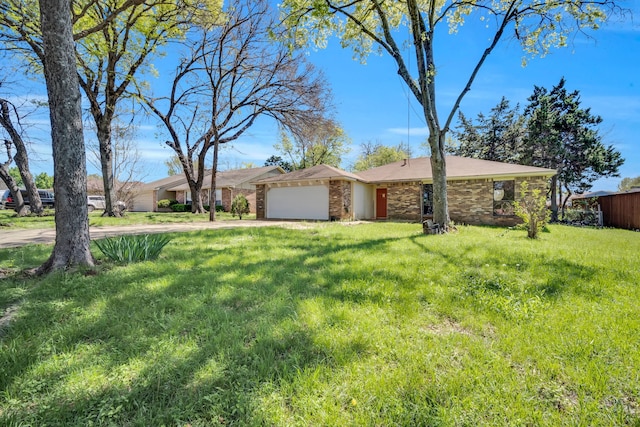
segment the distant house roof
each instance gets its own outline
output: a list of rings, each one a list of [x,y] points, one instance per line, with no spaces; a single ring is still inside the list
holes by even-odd
[[[217,172],[216,177],[216,188],[232,188],[241,184],[253,181],[263,175],[272,171],[278,171],[284,174],[284,170],[278,166],[267,166],[263,167],[239,169]],[[189,191],[189,186],[185,179],[185,182],[167,189],[169,191]],[[211,172],[207,172],[204,176],[202,189],[209,189],[211,181]]]
[[[319,180],[328,179],[342,179],[356,181],[363,181],[363,179],[357,175],[328,165],[321,164],[305,169],[296,170],[287,174],[272,176],[252,182],[255,184],[260,184],[286,182],[298,182]]]
[[[176,185],[186,182],[186,177],[182,174],[174,175],[144,184],[141,188],[141,191],[147,191],[165,188]]]
[[[490,177],[540,176],[554,176],[558,171],[551,169],[528,166],[476,159],[457,156],[446,156],[446,174],[448,179],[468,179]],[[408,159],[392,163],[357,173],[363,180],[371,182],[421,181],[434,179],[429,156],[420,158]]]
[[[594,198],[598,197],[611,196],[623,194],[637,193],[640,192],[640,188],[636,187],[632,187],[632,188],[626,191],[617,192],[611,191],[606,191],[602,190],[573,195],[572,198],[575,199]]]
[[[614,192],[612,191],[598,190],[600,191],[588,192],[580,194],[575,194],[571,196],[571,199],[580,199],[591,198],[609,195],[614,194]]]

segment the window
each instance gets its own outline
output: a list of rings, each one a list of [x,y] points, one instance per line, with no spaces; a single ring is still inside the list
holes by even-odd
[[[422,211],[423,215],[433,215],[433,184],[423,184],[423,204]]]
[[[507,181],[494,181],[493,192],[493,212],[494,216],[507,216],[514,215],[515,185],[515,180],[509,180]]]

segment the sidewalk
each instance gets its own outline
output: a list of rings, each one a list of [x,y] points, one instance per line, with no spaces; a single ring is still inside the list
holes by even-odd
[[[288,228],[308,228],[312,223],[289,221],[237,220],[239,221],[223,221],[188,223],[150,224],[144,224],[121,226],[90,227],[90,236],[92,240],[124,234],[146,234],[176,232],[185,232],[201,230],[246,227],[255,227],[276,226]],[[51,244],[55,242],[55,229],[24,229],[2,228],[0,232],[0,249],[13,248],[31,244]]]

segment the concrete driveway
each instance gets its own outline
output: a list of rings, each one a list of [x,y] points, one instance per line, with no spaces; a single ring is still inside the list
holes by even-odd
[[[309,223],[290,221],[237,220],[239,221],[223,221],[190,223],[146,224],[119,226],[90,227],[91,240],[126,234],[145,234],[175,232],[185,232],[201,230],[246,227],[255,227],[276,226],[288,228],[306,228],[315,226],[314,223]],[[0,249],[20,247],[29,244],[51,244],[55,242],[55,229],[23,229],[1,228],[0,233]]]

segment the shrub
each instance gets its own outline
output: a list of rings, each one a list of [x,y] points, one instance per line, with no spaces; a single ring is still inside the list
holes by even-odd
[[[170,206],[173,212],[186,212],[191,210],[191,205],[177,203]]]
[[[231,212],[234,217],[237,215],[241,220],[243,214],[247,214],[250,212],[249,203],[244,194],[239,194],[234,197],[231,207]]]
[[[223,205],[216,205],[216,212],[225,212],[225,209]]]
[[[168,208],[176,204],[178,204],[178,201],[174,199],[163,199],[157,202],[157,207],[160,208]]]
[[[546,205],[546,198],[542,195],[540,189],[529,190],[527,181],[523,181],[520,190],[520,199],[514,202],[515,214],[522,219],[528,233],[528,237],[533,239],[537,238],[539,233],[546,225],[550,217],[550,213]]]
[[[145,234],[143,235],[125,235],[111,238],[107,238],[95,241],[96,245],[105,256],[115,262],[129,263],[157,259],[161,251],[169,242],[172,239],[166,235],[160,234]]]

